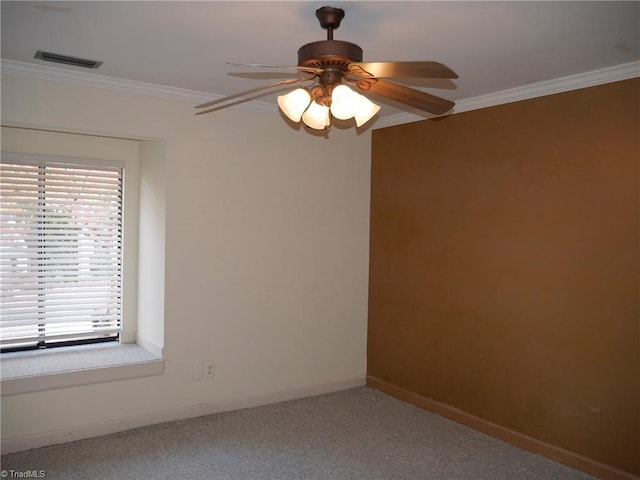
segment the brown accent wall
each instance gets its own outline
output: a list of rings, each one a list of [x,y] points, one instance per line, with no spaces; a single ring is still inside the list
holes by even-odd
[[[629,472],[640,475],[640,79],[635,79],[373,131],[368,372],[373,377],[548,443]],[[601,411],[599,423],[591,408]]]

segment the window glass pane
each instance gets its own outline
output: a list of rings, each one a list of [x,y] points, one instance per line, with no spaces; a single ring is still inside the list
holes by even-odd
[[[0,163],[0,287],[1,302],[0,339],[4,348],[34,345],[48,345],[60,341],[98,339],[117,336],[121,327],[122,307],[122,167],[91,167],[67,163],[41,161],[9,162]]]

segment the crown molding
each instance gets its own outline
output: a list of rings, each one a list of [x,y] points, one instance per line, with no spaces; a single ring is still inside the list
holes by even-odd
[[[453,114],[519,101],[614,82],[634,78],[640,76],[640,60],[601,69],[531,84],[484,95],[464,99],[457,101],[452,113]],[[434,117],[424,117],[407,113],[400,113],[395,115],[380,118],[376,124],[376,128],[381,128],[418,121]]]
[[[171,100],[180,101],[198,104],[222,98],[224,95],[219,95],[179,88],[111,77],[80,71],[11,60],[2,59],[0,63],[0,73],[5,74],[51,81],[80,86],[100,88],[122,92],[151,96]],[[251,101],[236,104],[231,108],[257,113],[271,115],[277,115],[277,106],[265,102]]]
[[[75,85],[100,88],[198,104],[224,97],[219,95],[136,81],[126,80],[79,71],[3,59],[0,63],[0,73],[46,80]],[[457,101],[453,114],[579,89],[634,78],[640,76],[640,60],[592,71],[531,84],[497,92],[464,99]],[[398,114],[381,117],[375,123],[375,129],[423,120],[428,117],[403,112]],[[254,100],[235,104],[229,107],[250,112],[269,115],[278,115],[278,110],[274,104]]]

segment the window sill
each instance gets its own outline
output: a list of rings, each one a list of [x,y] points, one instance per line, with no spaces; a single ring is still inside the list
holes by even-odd
[[[1,395],[3,396],[121,380],[162,374],[164,370],[164,361],[136,344],[123,344],[109,343],[10,353],[1,354],[0,363]]]

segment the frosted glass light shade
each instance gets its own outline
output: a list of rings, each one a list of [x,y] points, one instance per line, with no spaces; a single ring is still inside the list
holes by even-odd
[[[338,85],[332,91],[331,114],[338,119],[345,120],[352,118],[358,111],[360,107],[362,96],[355,92],[345,85]]]
[[[358,111],[355,115],[355,119],[357,127],[359,127],[365,124],[375,116],[381,108],[380,106],[372,102],[367,98],[361,95],[360,94],[361,100],[360,107]]]
[[[287,117],[294,122],[299,122],[311,100],[309,92],[301,87],[287,94],[277,97],[277,102],[280,108]]]
[[[321,105],[313,101],[307,109],[302,116],[302,121],[309,127],[315,129],[323,129],[329,126],[330,122],[329,117],[329,108],[323,105]]]

